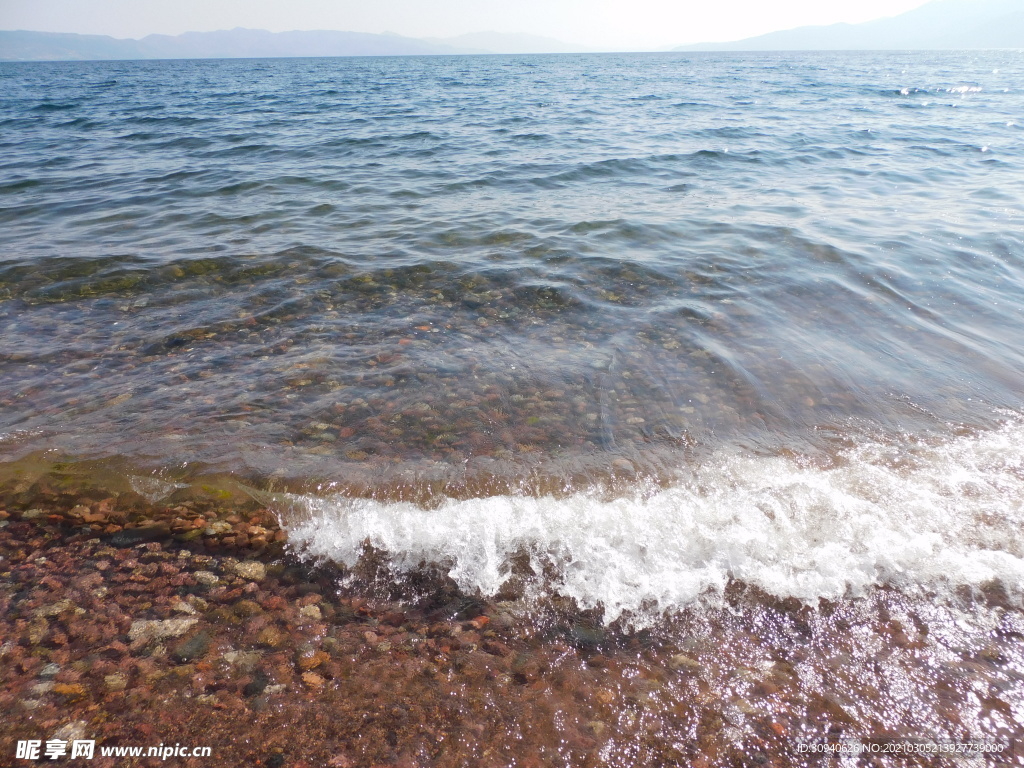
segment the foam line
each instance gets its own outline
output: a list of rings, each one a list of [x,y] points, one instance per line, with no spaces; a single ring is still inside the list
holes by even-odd
[[[929,445],[872,443],[842,454],[834,466],[822,468],[788,457],[754,457],[721,454],[685,475],[671,488],[605,501],[584,492],[561,499],[505,496],[451,501],[427,511],[411,504],[344,498],[290,497],[296,513],[288,531],[291,543],[308,554],[354,564],[365,540],[391,553],[400,569],[422,561],[451,562],[451,575],[463,589],[492,595],[507,578],[507,558],[522,548],[530,552],[537,571],[544,560],[555,564],[559,577],[554,589],[588,607],[602,605],[609,621],[653,604],[658,611],[681,607],[708,593],[720,592],[731,577],[781,597],[793,596],[808,602],[853,596],[882,583],[902,590],[947,589],[997,580],[1019,599],[1024,580],[1024,424],[1016,418],[998,429]]]

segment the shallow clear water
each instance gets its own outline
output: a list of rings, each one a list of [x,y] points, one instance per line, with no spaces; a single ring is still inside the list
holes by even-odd
[[[648,603],[675,607],[734,578],[806,599],[855,593],[874,583],[1021,583],[1020,429],[1024,320],[1024,57],[1018,52],[894,54],[629,55],[28,64],[0,65],[0,356],[0,456],[111,460],[171,480],[218,472],[314,495],[289,503],[296,540],[349,560],[367,537],[405,557],[454,558],[466,588],[492,589],[505,557],[523,548],[574,566],[561,589],[614,615]],[[838,529],[847,554],[837,558],[826,541]]]

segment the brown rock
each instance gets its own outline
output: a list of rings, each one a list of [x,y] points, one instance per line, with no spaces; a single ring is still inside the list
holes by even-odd
[[[508,646],[501,642],[496,640],[488,640],[483,643],[483,648],[486,652],[499,657],[506,657],[512,653],[511,649]]]
[[[309,687],[313,689],[320,689],[326,682],[324,678],[314,672],[306,672],[301,676],[304,683]]]
[[[78,683],[58,683],[53,686],[52,692],[62,697],[68,702],[74,702],[82,699],[86,696],[87,692],[84,686]]]
[[[301,671],[305,672],[316,668],[330,659],[329,655],[321,650],[308,649],[298,654],[297,665]]]
[[[284,634],[274,626],[267,626],[259,634],[256,641],[258,645],[274,649],[280,647],[286,639]]]
[[[121,673],[115,673],[104,676],[104,680],[105,684],[108,690],[113,691],[121,691],[125,690],[128,684],[128,677]]]
[[[280,611],[285,607],[286,603],[283,597],[276,595],[269,595],[260,601],[260,602],[264,609],[268,611]]]
[[[245,599],[234,604],[234,611],[237,616],[244,618],[249,618],[263,613],[263,608],[253,600]]]

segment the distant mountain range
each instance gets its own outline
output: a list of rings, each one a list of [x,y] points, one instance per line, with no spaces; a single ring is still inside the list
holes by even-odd
[[[444,39],[420,39],[391,34],[376,34],[336,31],[298,31],[274,33],[263,30],[237,29],[209,32],[191,32],[173,36],[155,34],[139,39],[120,39],[107,36],[25,31],[0,31],[0,60],[100,60],[212,58],[325,57],[341,56],[440,55],[494,53],[557,53],[584,50],[554,39],[529,35],[485,32]]]
[[[843,23],[826,26],[810,26],[775,32],[730,43],[705,43],[678,47],[677,51],[854,50],[977,49],[1006,48],[1024,48],[1024,0],[934,0],[927,4],[898,16],[853,25]]]
[[[105,36],[25,31],[0,31],[0,60],[84,60],[303,57],[548,53],[582,52],[586,49],[549,38],[531,35],[482,32],[447,38],[411,38],[389,33],[377,34],[337,31],[296,31],[276,33],[240,28],[211,32],[190,32],[175,36],[153,34],[138,40]],[[934,0],[899,16],[858,24],[801,27],[728,43],[703,43],[675,48],[679,51],[829,50],[886,50],[1024,48],[1024,0]]]

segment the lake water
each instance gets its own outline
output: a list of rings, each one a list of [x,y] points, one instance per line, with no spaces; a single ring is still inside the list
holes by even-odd
[[[6,460],[91,461],[118,468],[154,498],[196,478],[229,475],[276,496],[296,543],[315,553],[353,563],[367,539],[402,562],[447,561],[461,587],[490,594],[501,587],[516,552],[559,574],[545,588],[640,625],[738,581],[807,602],[861,595],[878,585],[912,591],[999,583],[1016,595],[1024,582],[1024,352],[1024,59],[1019,52],[891,54],[675,54],[4,64],[0,68],[0,456]]]

